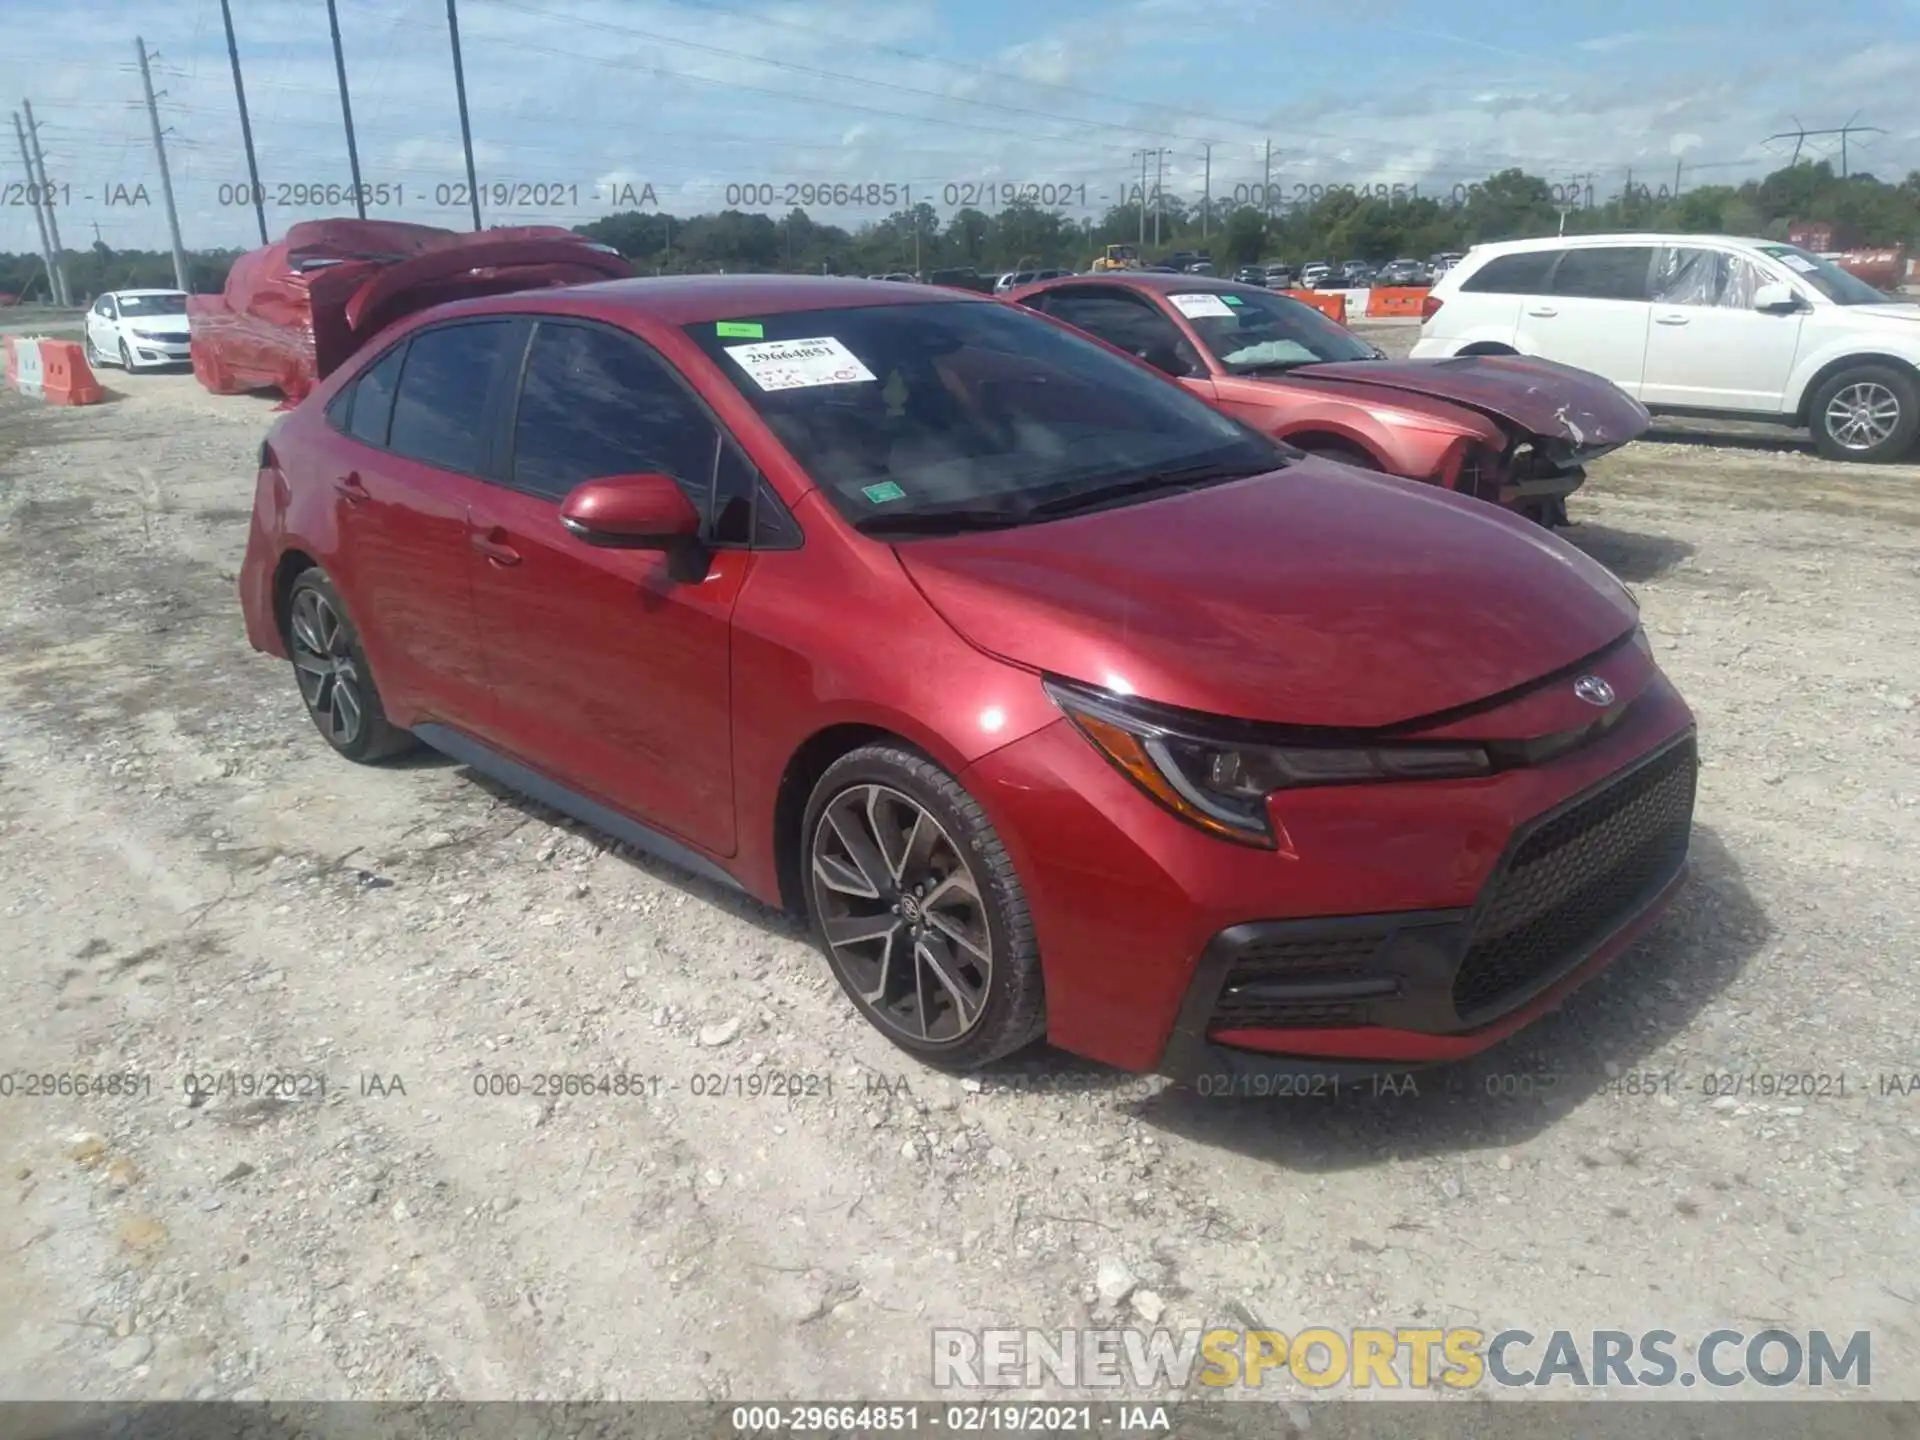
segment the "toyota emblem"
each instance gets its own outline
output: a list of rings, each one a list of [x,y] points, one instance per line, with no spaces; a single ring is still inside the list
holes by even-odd
[[[1600,676],[1590,674],[1581,677],[1574,684],[1574,692],[1579,699],[1598,707],[1606,707],[1611,705],[1615,698],[1615,692],[1609,683]]]

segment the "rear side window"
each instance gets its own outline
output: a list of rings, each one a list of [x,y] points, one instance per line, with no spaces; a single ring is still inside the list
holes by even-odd
[[[1463,293],[1544,294],[1548,275],[1560,251],[1542,250],[1513,253],[1495,257],[1466,278],[1459,287]]]
[[[1570,297],[1636,301],[1647,299],[1648,277],[1653,255],[1652,247],[1597,246],[1570,249],[1564,253],[1553,276],[1551,294]]]
[[[395,390],[406,348],[403,344],[362,374],[344,396],[349,402],[347,431],[355,438],[373,446],[386,447]]]
[[[391,409],[388,448],[401,455],[444,469],[471,474],[482,470],[490,431],[487,419],[489,394],[501,357],[515,327],[509,320],[493,320],[441,327],[416,334],[408,345]],[[356,397],[354,420],[356,432],[361,418]]]

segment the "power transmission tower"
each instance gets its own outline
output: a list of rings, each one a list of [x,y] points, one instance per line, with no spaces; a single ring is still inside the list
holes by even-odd
[[[247,106],[229,0],[220,0],[237,102],[253,202],[262,246],[268,245],[268,234],[264,214],[264,192],[260,183]]]
[[[156,93],[152,86],[148,53],[141,38],[136,37],[136,47],[159,172],[171,239],[176,288],[185,291],[189,289],[187,266],[163,139],[163,133],[157,112]]]
[[[12,116],[23,164],[27,177],[26,187],[33,206],[43,259],[47,274],[50,298],[57,302],[57,291],[54,276],[53,252],[49,241],[45,215],[42,206],[43,197],[39,191],[20,115],[16,110]]]
[[[1789,166],[1797,164],[1805,142],[1808,138],[1838,135],[1841,142],[1842,178],[1849,175],[1849,137],[1855,133],[1888,133],[1881,127],[1858,125],[1851,120],[1843,126],[1818,129],[1798,128],[1794,130],[1780,132],[1767,138],[1765,143],[1792,137],[1796,143]],[[1795,125],[1800,125],[1795,116]]]
[[[64,267],[64,252],[58,229],[54,193],[48,181],[43,152],[40,145],[37,126],[29,102],[23,100],[22,107],[33,164],[30,179],[37,179],[45,209],[47,230],[52,252],[52,280],[57,304],[68,308],[72,303]]]
[[[1164,158],[1169,152],[1163,148],[1155,150],[1155,194],[1154,243],[1156,247],[1161,243],[1161,232],[1164,209]]]

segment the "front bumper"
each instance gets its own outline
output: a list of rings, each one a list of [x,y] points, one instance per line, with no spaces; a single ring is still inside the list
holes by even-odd
[[[1160,1070],[1183,1080],[1202,1075],[1330,1074],[1342,1077],[1459,1059],[1485,1049],[1540,1015],[1629,945],[1664,909],[1684,881],[1698,769],[1695,737],[1690,731],[1517,830],[1472,908],[1237,925],[1217,933],[1198,961]]]
[[[156,341],[127,336],[127,344],[136,366],[182,364],[191,363],[191,344],[185,337],[177,341]]]
[[[1020,874],[1045,969],[1050,1040],[1061,1048],[1130,1070],[1191,1074],[1259,1068],[1322,1072],[1346,1064],[1372,1072],[1460,1058],[1498,1042],[1605,964],[1648,925],[1681,881],[1694,800],[1694,720],[1685,703],[1642,651],[1629,646],[1593,664],[1617,691],[1624,712],[1604,735],[1551,761],[1478,779],[1306,789],[1275,799],[1280,849],[1243,847],[1204,834],[1150,802],[1064,720],[982,758],[961,777],[991,817]],[[1582,703],[1557,685],[1432,737],[1559,734]],[[1653,778],[1663,783],[1621,820],[1586,807]],[[1599,896],[1544,885],[1558,872],[1610,882]],[[1556,843],[1572,815],[1600,836]]]

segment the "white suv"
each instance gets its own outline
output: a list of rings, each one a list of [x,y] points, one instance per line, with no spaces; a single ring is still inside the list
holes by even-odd
[[[1766,421],[1809,428],[1821,452],[1833,459],[1894,460],[1911,447],[1920,428],[1920,305],[1893,300],[1821,257],[1782,242],[1711,236],[1631,234],[1551,238],[1476,246],[1431,290],[1414,358],[1517,353],[1577,366],[1608,378],[1653,411]]]

